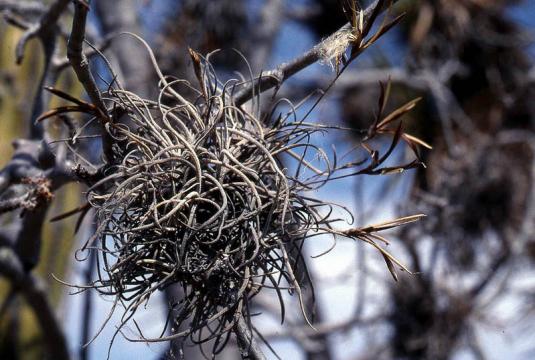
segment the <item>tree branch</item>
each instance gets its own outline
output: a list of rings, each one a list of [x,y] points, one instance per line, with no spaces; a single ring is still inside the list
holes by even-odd
[[[238,92],[235,97],[235,104],[241,105],[251,99],[255,91],[263,92],[280,85],[289,78],[302,70],[320,60],[326,49],[330,47],[334,39],[339,37],[351,29],[351,24],[347,23],[330,36],[319,43],[302,55],[288,62],[283,63],[273,70],[263,73],[261,77],[252,82],[243,89]],[[371,25],[370,22],[372,15],[377,9],[381,14],[391,4],[395,4],[398,0],[387,1],[381,0],[375,0],[372,4],[365,9],[363,14],[364,22],[364,29]]]
[[[13,238],[9,240],[16,250],[21,262],[26,270],[33,268],[37,263],[41,246],[41,230],[51,198],[53,192],[69,181],[80,180],[68,161],[57,161],[56,157],[51,153],[43,141],[35,140],[18,140],[14,142],[15,154],[5,167],[0,170],[0,196],[11,200],[2,200],[0,213],[8,211],[11,204],[11,211],[21,206],[29,210],[23,217],[21,226],[19,231],[12,234]]]
[[[72,28],[67,47],[67,56],[76,74],[78,79],[84,88],[87,94],[100,113],[101,123],[100,121],[103,147],[104,154],[107,160],[113,159],[112,141],[105,127],[110,120],[107,111],[106,107],[102,99],[100,91],[97,86],[89,67],[89,63],[83,51],[83,44],[85,37],[85,32],[87,16],[89,9],[89,4],[82,0],[77,0],[75,4],[75,10],[72,24]]]
[[[143,46],[138,41],[115,41],[111,46],[111,52],[116,59],[119,66],[118,73],[122,75],[121,79],[126,89],[135,93],[141,96],[148,96],[150,92],[150,87],[146,85],[149,83],[151,66],[149,58],[145,53]],[[138,34],[142,31],[136,8],[130,0],[99,0],[95,2],[95,9],[101,22],[104,32],[108,34],[117,34],[127,32]]]
[[[40,38],[44,49],[44,69],[38,85],[34,99],[30,121],[30,138],[35,140],[38,139],[43,139],[46,143],[49,139],[47,137],[42,124],[35,121],[46,109],[50,100],[50,94],[44,90],[44,86],[51,86],[55,84],[59,76],[59,72],[55,71],[51,68],[52,62],[57,48],[56,33],[54,32],[49,32],[41,34]]]
[[[47,39],[50,39],[51,35],[55,37],[57,26],[57,22],[60,16],[68,5],[69,0],[56,0],[41,17],[38,23],[30,27],[22,36],[18,42],[16,48],[16,63],[20,64],[23,59],[26,43],[35,36],[39,36],[42,40],[44,47],[48,43]]]
[[[31,1],[9,0],[0,0],[0,11],[10,11],[15,14],[20,15],[25,14],[23,15],[38,16],[42,14],[42,13],[46,11],[46,7],[42,3],[38,1]]]
[[[20,291],[25,297],[27,302],[32,309],[42,329],[42,333],[49,351],[50,357],[54,359],[69,359],[69,354],[66,340],[62,330],[54,312],[47,299],[46,292],[39,280],[31,274],[25,272],[23,265],[19,260],[18,256],[9,247],[2,247],[0,250],[0,274],[8,278],[16,291]]]
[[[24,207],[25,209],[27,200],[28,200],[26,195],[22,195],[24,196],[20,196],[4,200],[0,200],[0,215],[4,213],[12,211],[22,207],[23,209]]]
[[[104,116],[107,116],[107,111],[102,99],[100,91],[97,86],[93,76],[90,70],[88,61],[82,50],[85,37],[85,28],[89,6],[85,2],[78,0],[75,4],[75,10],[72,25],[72,30],[68,42],[67,54],[70,62],[76,74],[78,79],[85,89],[87,94],[95,106],[101,111]]]

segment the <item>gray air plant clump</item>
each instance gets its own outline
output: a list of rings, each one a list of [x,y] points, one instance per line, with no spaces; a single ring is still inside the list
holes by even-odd
[[[392,273],[396,262],[375,240],[385,240],[374,232],[415,220],[418,216],[404,218],[377,226],[342,231],[335,229],[334,205],[310,196],[312,191],[337,178],[366,174],[385,174],[421,165],[419,158],[403,165],[387,168],[383,164],[401,139],[415,148],[415,138],[403,133],[401,125],[392,127],[399,117],[415,105],[412,101],[388,116],[382,115],[387,96],[381,96],[377,120],[363,135],[361,159],[341,164],[334,153],[329,155],[310,141],[317,133],[352,130],[306,122],[298,118],[296,109],[287,99],[261,104],[263,97],[254,96],[249,106],[235,104],[236,93],[254,81],[230,80],[224,83],[219,81],[208,60],[192,51],[192,58],[199,85],[195,87],[185,80],[162,75],[153,57],[153,63],[159,78],[159,94],[155,100],[144,99],[115,82],[103,95],[111,116],[106,126],[113,155],[103,167],[101,178],[93,183],[87,194],[89,204],[96,212],[97,231],[81,250],[99,251],[98,280],[84,288],[95,288],[102,294],[115,297],[112,311],[123,306],[124,313],[116,335],[129,323],[134,323],[141,336],[134,341],[159,341],[188,336],[197,344],[215,338],[214,354],[221,350],[239,321],[250,323],[251,299],[263,291],[270,291],[278,297],[283,320],[285,309],[283,291],[295,294],[305,319],[311,321],[303,304],[303,294],[300,285],[308,274],[301,250],[304,240],[327,234],[364,240],[380,250]],[[169,305],[169,318],[159,338],[149,339],[143,334],[143,325],[133,319],[137,309],[147,304],[154,292],[179,284],[183,296]],[[387,136],[391,142],[384,154],[372,149],[371,142],[377,135]]]

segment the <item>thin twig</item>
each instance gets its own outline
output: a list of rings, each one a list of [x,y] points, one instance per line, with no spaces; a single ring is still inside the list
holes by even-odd
[[[347,23],[333,34],[316,45],[305,53],[290,61],[281,64],[275,69],[265,72],[258,78],[237,93],[235,97],[235,104],[240,105],[248,101],[258,91],[263,92],[275,87],[279,86],[290,77],[309,66],[321,60],[326,48],[331,44],[333,40],[347,32],[351,29],[351,24]],[[364,23],[364,27],[368,26],[372,14],[378,5],[381,13],[388,7],[389,1],[375,0],[372,4],[365,9],[363,15]],[[399,0],[394,0],[390,2],[392,5]]]
[[[25,204],[27,200],[27,195],[22,195],[24,196],[20,196],[4,200],[0,200],[0,214],[1,214],[25,207]]]

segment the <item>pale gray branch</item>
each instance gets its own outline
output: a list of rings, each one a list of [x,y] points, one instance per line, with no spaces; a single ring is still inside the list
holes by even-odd
[[[40,326],[51,358],[61,360],[70,358],[67,345],[66,339],[51,305],[48,303],[46,291],[40,281],[31,274],[25,272],[23,264],[19,260],[18,256],[9,247],[2,247],[0,250],[0,274],[8,278],[16,291],[20,291],[25,297],[28,304],[32,308]]]
[[[90,70],[88,61],[83,52],[83,45],[85,37],[85,30],[87,17],[88,7],[85,3],[78,1],[75,5],[75,10],[72,25],[72,30],[68,42],[67,54],[71,64],[76,74],[78,79],[83,86],[94,105],[101,110],[104,115],[108,113],[102,99],[100,91],[97,86],[93,76]]]
[[[55,37],[55,33],[57,32],[57,22],[60,16],[66,8],[70,0],[56,0],[41,17],[38,23],[32,26],[23,34],[18,43],[16,49],[16,60],[17,64],[21,63],[23,59],[25,46],[28,41],[36,36],[40,36],[45,47],[51,37]]]
[[[235,95],[235,104],[240,105],[250,100],[255,92],[263,92],[280,85],[289,78],[307,67],[319,61],[324,53],[326,46],[332,43],[334,39],[351,29],[350,23],[347,23],[329,37],[323,40],[306,52],[290,61],[281,64],[275,69],[265,72],[258,78]],[[365,9],[363,15],[365,28],[370,25],[370,18],[376,9],[383,13],[390,3],[393,5],[399,0],[393,0],[390,2],[382,0],[376,0]]]

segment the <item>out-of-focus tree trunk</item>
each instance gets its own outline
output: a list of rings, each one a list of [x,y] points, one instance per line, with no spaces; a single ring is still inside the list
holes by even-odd
[[[117,63],[118,67],[114,67],[114,70],[119,72],[119,76],[125,88],[141,96],[149,95],[155,89],[150,89],[151,82],[154,71],[152,68],[146,48],[136,39],[127,35],[118,35],[124,32],[130,32],[139,36],[143,37],[142,29],[138,13],[138,7],[129,0],[117,0],[113,1],[101,0],[96,0],[94,2],[95,9],[102,26],[103,31],[106,36],[117,36],[110,48],[112,56]]]

